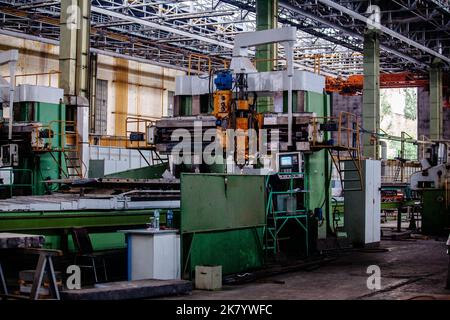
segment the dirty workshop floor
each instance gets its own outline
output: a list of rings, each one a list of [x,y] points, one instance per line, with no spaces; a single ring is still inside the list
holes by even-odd
[[[384,252],[355,251],[342,254],[337,259],[311,271],[300,271],[274,276],[243,285],[232,285],[224,286],[222,290],[213,292],[194,290],[191,295],[168,298],[166,299],[215,299],[219,300],[260,299],[312,299],[316,300],[321,299],[398,299],[402,300],[413,299],[441,299],[450,300],[450,290],[445,289],[449,257],[446,252],[446,246],[444,241],[428,240],[415,240],[411,239],[399,241],[383,240],[380,248],[386,248]],[[371,265],[376,265],[380,267],[381,275],[381,290],[368,290],[367,285],[367,268]]]

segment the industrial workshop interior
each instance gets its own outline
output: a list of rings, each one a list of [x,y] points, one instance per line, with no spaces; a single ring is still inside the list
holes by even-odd
[[[62,300],[127,300],[167,303],[183,307],[176,314],[208,316],[214,313],[247,315],[244,300],[258,300],[259,313],[273,314],[269,301],[286,300],[450,300],[450,2],[446,0],[194,0],[190,1],[160,0],[0,0],[0,306],[19,300]],[[233,301],[241,309],[188,309],[193,300]]]

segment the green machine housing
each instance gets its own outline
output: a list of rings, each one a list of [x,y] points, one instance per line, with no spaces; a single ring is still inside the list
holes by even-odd
[[[21,85],[16,88],[16,99],[14,105],[13,137],[11,143],[8,139],[8,123],[3,123],[0,140],[2,145],[9,143],[17,144],[19,148],[19,166],[0,169],[10,175],[10,183],[3,186],[6,191],[3,195],[43,195],[55,190],[56,186],[44,183],[44,180],[60,179],[67,170],[62,150],[64,150],[66,123],[66,108],[62,102],[63,96],[63,90],[55,88],[25,85]],[[40,140],[47,144],[36,148],[36,139],[44,134],[52,136]]]

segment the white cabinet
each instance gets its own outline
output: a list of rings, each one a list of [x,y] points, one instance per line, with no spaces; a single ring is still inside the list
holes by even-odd
[[[128,280],[153,279],[165,280],[176,279],[180,279],[180,237],[177,233],[177,230],[161,230],[141,229],[139,230],[124,230],[119,232],[125,232],[127,236],[128,252]]]
[[[344,228],[351,241],[356,245],[375,245],[380,243],[380,222],[381,200],[380,190],[381,186],[381,162],[376,160],[362,160],[362,178],[363,190],[354,191],[348,190],[344,190]],[[355,171],[344,171],[345,176],[344,181],[348,179],[358,179],[358,173]],[[350,170],[354,169],[354,165],[352,161],[345,161],[345,170]],[[348,188],[344,186],[344,189]]]

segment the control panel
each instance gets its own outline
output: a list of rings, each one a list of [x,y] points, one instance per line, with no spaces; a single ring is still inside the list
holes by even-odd
[[[289,152],[287,153],[281,153],[277,154],[276,165],[276,170],[279,174],[280,179],[288,179],[293,177],[296,178],[302,178],[303,176],[302,171],[303,173],[303,157],[302,153],[298,152]]]

